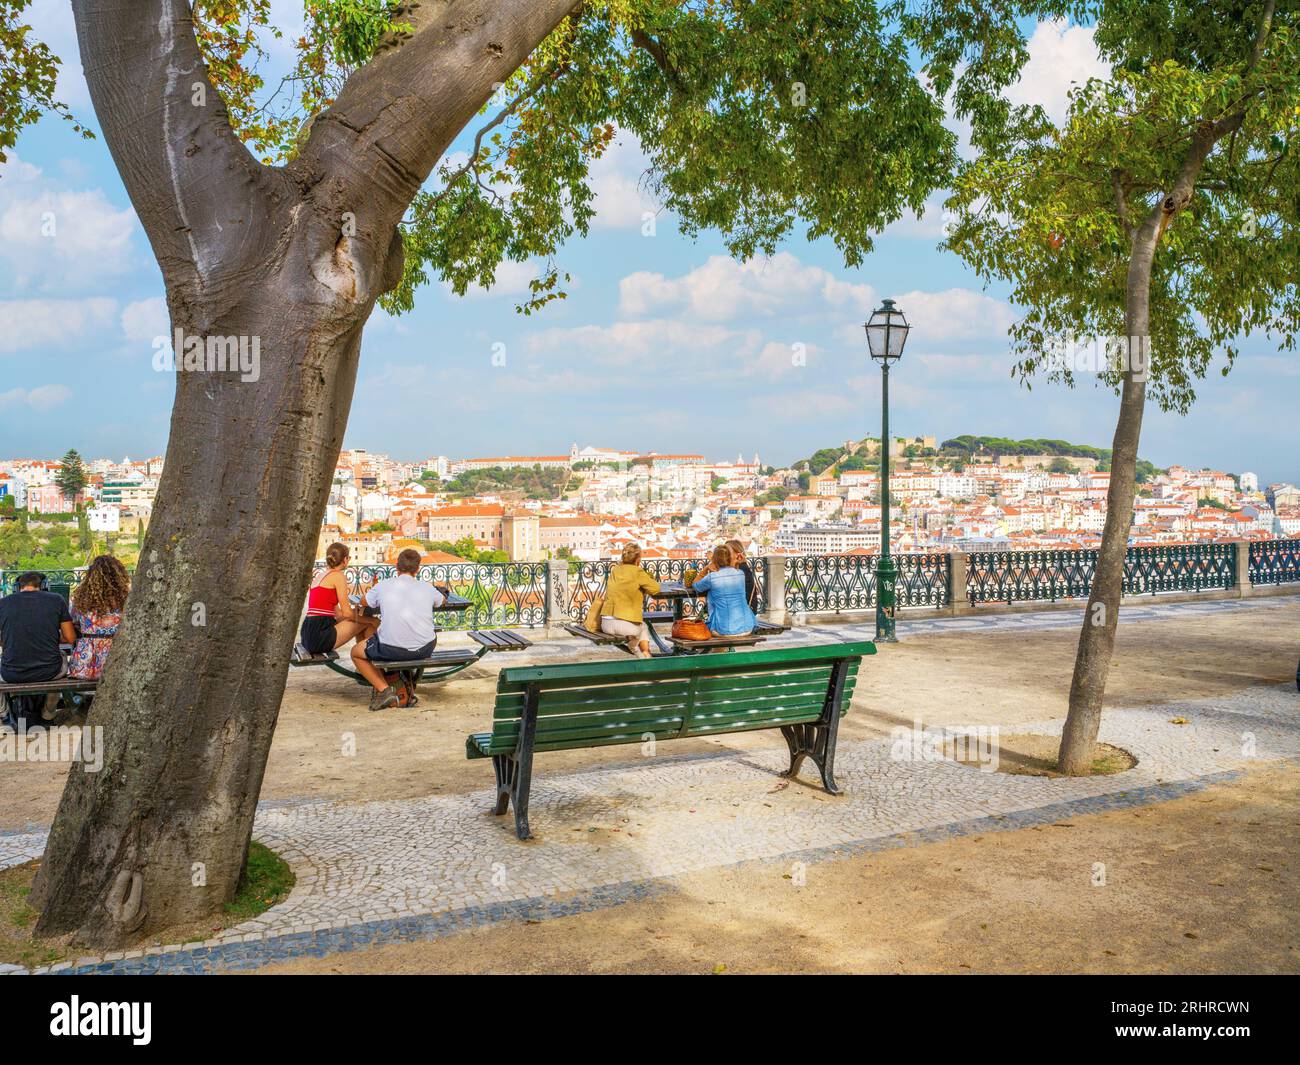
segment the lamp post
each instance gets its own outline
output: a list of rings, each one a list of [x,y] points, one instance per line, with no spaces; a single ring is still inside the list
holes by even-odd
[[[889,482],[890,440],[888,414],[888,386],[890,363],[900,359],[910,328],[904,316],[891,299],[885,299],[865,325],[871,358],[881,363],[882,372],[881,496],[881,546],[876,569],[876,641],[897,642],[895,631],[895,596],[896,568],[890,553],[889,537],[890,517]]]

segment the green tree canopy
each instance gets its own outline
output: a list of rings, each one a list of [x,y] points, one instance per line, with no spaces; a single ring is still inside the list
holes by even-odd
[[[562,295],[565,275],[554,260],[565,240],[586,233],[594,211],[589,169],[622,130],[635,137],[648,157],[645,185],[688,235],[714,228],[737,257],[773,252],[801,221],[808,239],[831,238],[849,265],[858,265],[873,246],[875,232],[907,211],[921,212],[926,196],[945,181],[956,162],[954,135],[944,126],[945,102],[980,129],[996,127],[1006,108],[997,90],[1013,79],[1026,54],[1016,15],[1032,6],[975,0],[785,2],[772,0],[586,0],[509,76],[481,114],[469,153],[446,157],[414,199],[401,224],[406,273],[381,302],[391,312],[411,309],[418,286],[436,277],[463,294],[470,285],[489,286],[501,261],[540,258],[549,265],[520,309],[527,313]],[[271,22],[270,0],[195,0],[192,9],[197,41],[235,132],[268,165],[294,160],[351,75],[376,56],[403,46],[411,37],[421,6],[386,0],[305,0],[305,33],[287,43],[294,57],[278,84],[270,80],[270,42],[284,35]],[[0,71],[0,150],[45,109],[68,113],[53,97],[58,60],[17,18],[29,0],[0,0]]]
[[[1073,383],[1088,366],[1094,338],[1125,338],[1126,288],[1133,230],[1173,189],[1198,138],[1216,133],[1194,182],[1195,195],[1162,224],[1151,270],[1148,384],[1162,408],[1186,412],[1216,353],[1223,356],[1226,375],[1246,333],[1268,332],[1283,349],[1293,350],[1300,319],[1300,155],[1293,148],[1300,125],[1300,10],[1284,3],[1257,58],[1253,48],[1264,3],[1183,0],[1159,4],[1106,0],[1096,3],[1049,3],[1046,8],[1096,18],[1096,44],[1113,67],[1109,80],[1094,79],[1073,92],[1069,118],[1057,129],[1038,104],[1019,108],[1009,118],[1004,139],[963,167],[948,206],[957,215],[946,243],[989,280],[1007,280],[1024,315],[1011,329],[1019,376],[1027,382],[1036,373]],[[1112,360],[1101,378],[1116,386],[1120,373]]]

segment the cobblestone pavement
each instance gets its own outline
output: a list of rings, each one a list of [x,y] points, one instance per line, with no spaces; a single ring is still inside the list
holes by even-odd
[[[1128,772],[1105,777],[1058,779],[1006,775],[929,758],[911,736],[840,744],[836,774],[846,794],[833,799],[808,782],[790,783],[778,776],[787,760],[778,735],[769,750],[674,758],[670,742],[648,756],[631,746],[627,762],[564,775],[548,775],[546,754],[537,757],[530,815],[535,841],[516,841],[511,818],[490,815],[492,791],[373,803],[284,803],[260,808],[254,835],[284,855],[297,874],[297,886],[285,902],[205,943],[158,947],[53,967],[82,971],[196,972],[250,968],[302,954],[319,955],[385,942],[425,939],[467,927],[523,917],[543,919],[644,898],[671,889],[672,878],[698,870],[753,862],[806,863],[977,832],[988,832],[1175,797],[1238,772],[1253,761],[1300,757],[1299,698],[1291,685],[1251,688],[1226,697],[1106,712],[1100,738],[1130,750],[1140,762]],[[0,836],[0,868],[40,854],[44,832]],[[1059,722],[1040,722],[1014,731],[1059,734]]]

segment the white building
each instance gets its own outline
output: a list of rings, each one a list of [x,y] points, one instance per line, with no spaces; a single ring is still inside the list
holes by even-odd
[[[88,508],[86,512],[90,531],[95,532],[116,533],[120,531],[120,508],[113,504],[104,504],[102,505]]]

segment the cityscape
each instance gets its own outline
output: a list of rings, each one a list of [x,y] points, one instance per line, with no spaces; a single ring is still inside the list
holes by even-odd
[[[426,564],[460,561],[534,562],[561,558],[592,562],[617,558],[628,544],[640,544],[645,560],[702,558],[719,541],[739,538],[750,556],[874,554],[880,550],[880,438],[867,437],[824,449],[787,467],[765,466],[759,454],[731,460],[573,444],[568,454],[452,458],[440,455],[413,462],[358,448],[342,450],[320,532],[318,560],[332,541],[345,543],[355,565],[391,565],[400,551],[414,546]],[[1104,525],[1109,477],[1105,451],[1058,441],[1040,442],[1060,453],[1031,453],[1032,440],[894,438],[890,450],[890,548],[894,553],[989,550],[1097,548]],[[1144,546],[1300,537],[1300,488],[1290,483],[1260,484],[1255,472],[1141,465],[1129,545]],[[83,509],[89,531],[99,542],[114,541],[128,556],[147,524],[164,466],[161,456],[142,460],[94,458],[84,461],[84,486],[70,498],[61,486],[61,461],[14,459],[0,460],[0,519],[21,512],[34,524]]]

